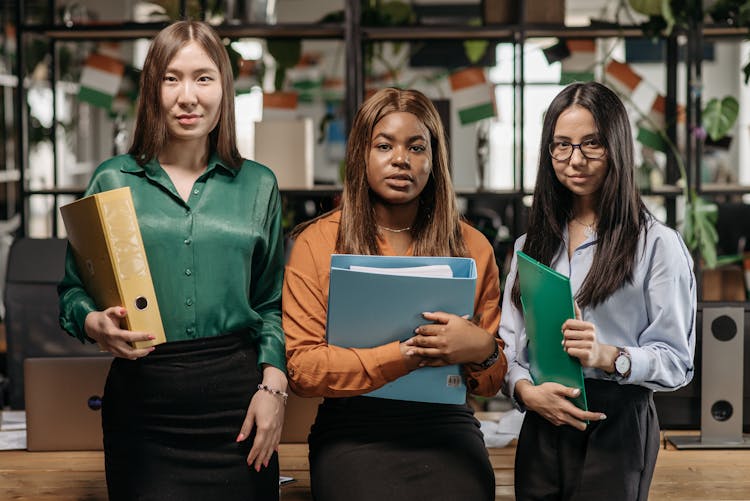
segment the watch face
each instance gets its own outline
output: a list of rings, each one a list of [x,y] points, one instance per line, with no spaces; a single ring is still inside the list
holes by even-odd
[[[629,372],[631,363],[629,357],[623,354],[619,354],[615,361],[615,368],[618,374],[623,375],[627,374]]]

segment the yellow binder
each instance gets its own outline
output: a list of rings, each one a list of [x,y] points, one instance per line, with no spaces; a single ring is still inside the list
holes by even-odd
[[[129,186],[87,196],[60,208],[61,213],[80,275],[87,292],[101,309],[113,306],[124,306],[128,312],[125,318],[126,329],[145,332],[155,335],[155,340],[134,342],[135,348],[143,348],[166,342],[166,338]]]

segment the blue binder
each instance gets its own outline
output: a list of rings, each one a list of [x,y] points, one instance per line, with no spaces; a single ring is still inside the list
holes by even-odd
[[[413,331],[417,326],[428,323],[421,315],[423,312],[442,311],[459,315],[472,315],[476,285],[476,264],[471,258],[352,255],[332,255],[327,320],[327,340],[329,344],[345,347],[360,348],[376,347],[394,341],[403,341],[413,336]],[[439,367],[426,367],[418,369],[365,395],[373,397],[436,403],[461,404],[466,401],[466,389],[460,365]],[[439,278],[388,275],[349,270],[351,265],[381,268],[399,268],[433,265],[449,264],[454,278]]]

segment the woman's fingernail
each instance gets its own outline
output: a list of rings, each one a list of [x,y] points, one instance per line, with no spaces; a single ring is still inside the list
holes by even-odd
[[[574,389],[572,393],[574,397],[575,397],[579,396],[580,392],[580,390],[578,389]]]
[[[260,472],[261,467],[260,465],[256,465],[255,470],[256,468],[256,472]]]
[[[414,350],[410,350],[406,352],[407,357],[408,356],[412,356],[414,354]]]
[[[603,420],[607,419],[607,418],[606,414],[602,413],[601,412],[599,420]]]
[[[148,339],[150,340],[154,340],[155,338],[156,337],[152,335],[148,335]]]
[[[241,442],[245,437],[243,433],[239,433],[236,439],[236,442]]]

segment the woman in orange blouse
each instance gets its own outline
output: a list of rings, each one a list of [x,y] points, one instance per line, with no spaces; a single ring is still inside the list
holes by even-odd
[[[341,208],[300,226],[292,235],[296,238],[285,273],[282,303],[289,377],[292,389],[302,396],[324,396],[309,437],[311,482],[315,501],[349,500],[494,499],[495,480],[477,421],[468,405],[438,404],[360,397],[420,367],[462,363],[468,389],[476,395],[493,396],[500,390],[506,370],[501,341],[496,335],[500,318],[498,270],[491,245],[482,234],[460,220],[449,173],[445,134],[438,113],[428,98],[416,91],[389,88],[378,92],[365,102],[356,115],[347,146],[346,171]],[[476,323],[446,312],[424,312],[425,322],[409,340],[362,350],[328,345],[325,337],[330,263],[332,253],[384,255],[464,256],[476,260],[478,276],[474,308]]]

